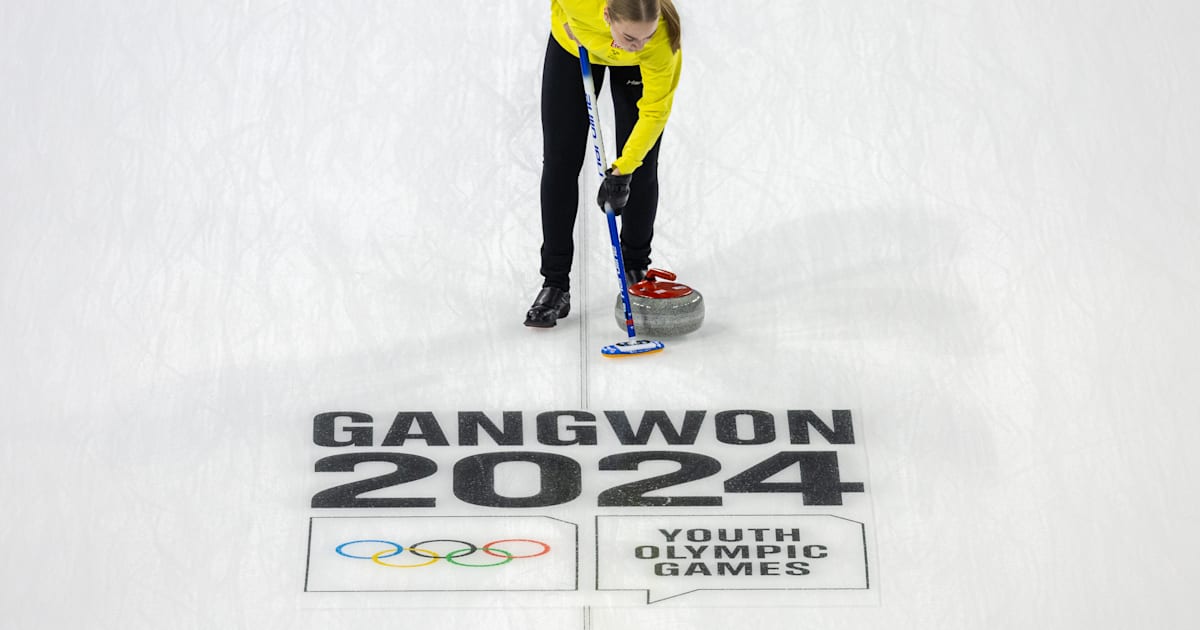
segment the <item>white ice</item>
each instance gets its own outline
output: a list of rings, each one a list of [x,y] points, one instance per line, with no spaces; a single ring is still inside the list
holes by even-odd
[[[614,285],[602,217],[590,204],[595,174],[583,172],[574,313],[552,332],[520,325],[537,287],[539,128],[538,95],[548,2],[14,1],[0,4],[0,398],[5,416],[0,444],[0,628],[313,629],[388,627],[553,629],[581,627],[580,610],[314,610],[297,604],[312,474],[310,418],[323,410],[626,408],[855,408],[867,422],[881,594],[879,607],[754,610],[760,628],[1197,628],[1199,490],[1200,310],[1200,54],[1200,5],[1179,0],[889,1],[678,0],[685,22],[685,70],[663,146],[655,261],[706,294],[707,324],[654,359],[609,362],[597,350],[622,337],[611,318]],[[593,610],[595,629],[742,627],[744,611]]]

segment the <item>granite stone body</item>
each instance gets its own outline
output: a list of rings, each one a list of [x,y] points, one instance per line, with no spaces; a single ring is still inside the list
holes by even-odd
[[[703,323],[705,312],[703,296],[691,287],[675,282],[675,274],[662,270],[650,269],[645,280],[630,287],[630,304],[636,330],[639,336],[664,337],[684,335],[698,330]],[[624,304],[618,293],[614,309],[614,317],[619,329],[625,330]]]

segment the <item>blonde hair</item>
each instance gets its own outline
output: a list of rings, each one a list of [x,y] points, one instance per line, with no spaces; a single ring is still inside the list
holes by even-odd
[[[678,51],[681,47],[681,24],[679,15],[672,0],[608,0],[608,5],[609,14],[614,21],[623,21],[646,22],[656,21],[660,15],[665,21],[672,51]]]

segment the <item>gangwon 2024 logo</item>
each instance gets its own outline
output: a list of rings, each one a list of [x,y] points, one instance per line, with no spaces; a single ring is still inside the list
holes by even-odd
[[[369,561],[381,567],[403,569],[427,567],[442,561],[455,567],[482,568],[502,566],[519,559],[541,558],[551,552],[551,545],[543,541],[524,538],[507,538],[495,540],[479,545],[465,540],[449,539],[429,539],[406,545],[389,540],[377,539],[352,540],[340,544],[334,549],[337,554],[347,559]]]

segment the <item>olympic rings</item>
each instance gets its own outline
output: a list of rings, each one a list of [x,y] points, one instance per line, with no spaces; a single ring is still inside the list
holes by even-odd
[[[349,541],[338,545],[335,549],[337,554],[350,559],[361,560],[369,560],[381,566],[393,568],[417,568],[431,565],[442,559],[455,566],[474,568],[484,568],[505,565],[516,559],[536,558],[548,554],[551,549],[550,545],[541,541],[529,539],[514,538],[495,540],[481,546],[465,541],[453,539],[434,539],[422,541],[407,547],[389,540],[375,539],[366,539]],[[529,543],[540,546],[541,550],[535,553],[519,555],[492,545],[515,542],[520,543]],[[378,551],[369,556],[357,555],[346,552],[347,547],[366,543],[375,543],[385,545],[392,548]],[[475,554],[479,550],[486,554],[501,559],[500,561],[481,564],[474,564],[460,561],[459,558]],[[425,545],[438,542],[449,542],[467,546],[441,555],[429,549]],[[406,551],[415,556],[429,560],[411,564],[396,564],[384,561],[385,558],[391,558],[399,555]]]

